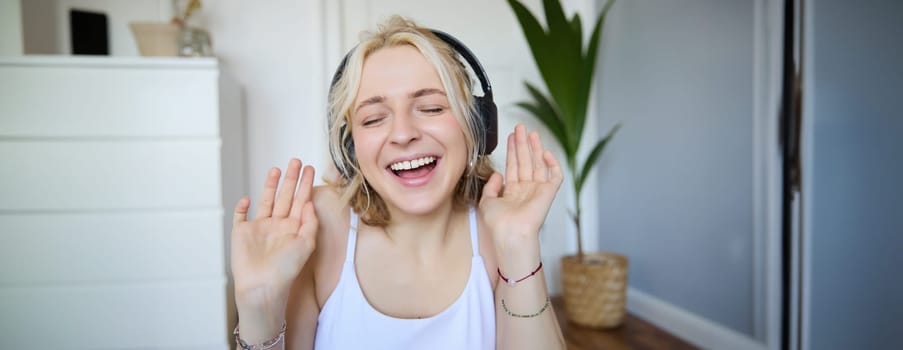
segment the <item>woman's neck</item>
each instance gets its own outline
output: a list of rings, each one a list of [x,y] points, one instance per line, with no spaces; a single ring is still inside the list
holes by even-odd
[[[383,229],[390,240],[396,244],[418,250],[429,250],[441,248],[446,245],[449,234],[454,228],[455,218],[458,213],[452,200],[445,202],[435,210],[425,215],[418,215],[406,213],[395,208],[390,208],[391,223]]]

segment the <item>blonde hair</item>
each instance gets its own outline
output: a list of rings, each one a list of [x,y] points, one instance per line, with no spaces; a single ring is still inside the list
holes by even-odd
[[[360,43],[348,56],[338,79],[331,88],[328,100],[328,136],[330,152],[339,171],[342,175],[338,182],[330,182],[331,185],[340,187],[343,201],[359,214],[364,223],[375,226],[386,226],[391,219],[384,200],[366,183],[350,145],[353,145],[351,125],[352,109],[361,80],[363,63],[369,55],[380,49],[406,45],[417,49],[437,71],[453,112],[464,134],[470,161],[454,192],[454,204],[458,206],[475,205],[481,196],[483,187],[494,171],[489,156],[479,156],[483,133],[472,95],[472,84],[466,68],[458,58],[458,53],[449,45],[434,35],[432,31],[400,16],[392,16],[381,25],[376,32],[364,32]]]

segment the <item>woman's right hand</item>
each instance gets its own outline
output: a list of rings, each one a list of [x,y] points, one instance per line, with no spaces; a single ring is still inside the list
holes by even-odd
[[[288,165],[281,187],[279,185],[280,169],[272,168],[267,175],[255,217],[251,220],[246,219],[251,202],[247,196],[240,199],[235,207],[231,243],[231,266],[235,284],[236,302],[239,306],[283,308],[292,283],[315,249],[318,222],[311,199],[314,170],[311,166],[303,167],[300,159],[291,159]]]

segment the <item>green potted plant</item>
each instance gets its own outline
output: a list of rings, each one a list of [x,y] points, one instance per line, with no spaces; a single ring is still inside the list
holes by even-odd
[[[623,321],[625,310],[628,262],[625,256],[613,253],[584,253],[582,242],[581,217],[582,211],[580,199],[587,178],[608,143],[619,129],[621,124],[616,125],[601,139],[596,142],[583,162],[578,159],[578,150],[583,138],[598,49],[605,18],[614,1],[607,2],[597,19],[585,49],[580,15],[576,14],[568,21],[559,0],[543,0],[547,29],[543,28],[537,19],[524,5],[514,0],[508,0],[509,4],[514,11],[529,45],[535,62],[544,81],[548,95],[529,82],[524,82],[532,99],[517,104],[547,127],[564,152],[575,196],[574,209],[571,214],[577,232],[577,255],[562,257],[562,273],[565,310],[569,320],[577,324],[590,327],[605,328],[619,326]]]

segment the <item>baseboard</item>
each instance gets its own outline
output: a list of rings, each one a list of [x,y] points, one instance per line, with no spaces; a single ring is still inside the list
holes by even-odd
[[[762,350],[766,349],[765,345],[757,342],[749,337],[720,325],[633,288],[628,288],[627,307],[631,313],[684,340],[694,345],[704,349]]]

